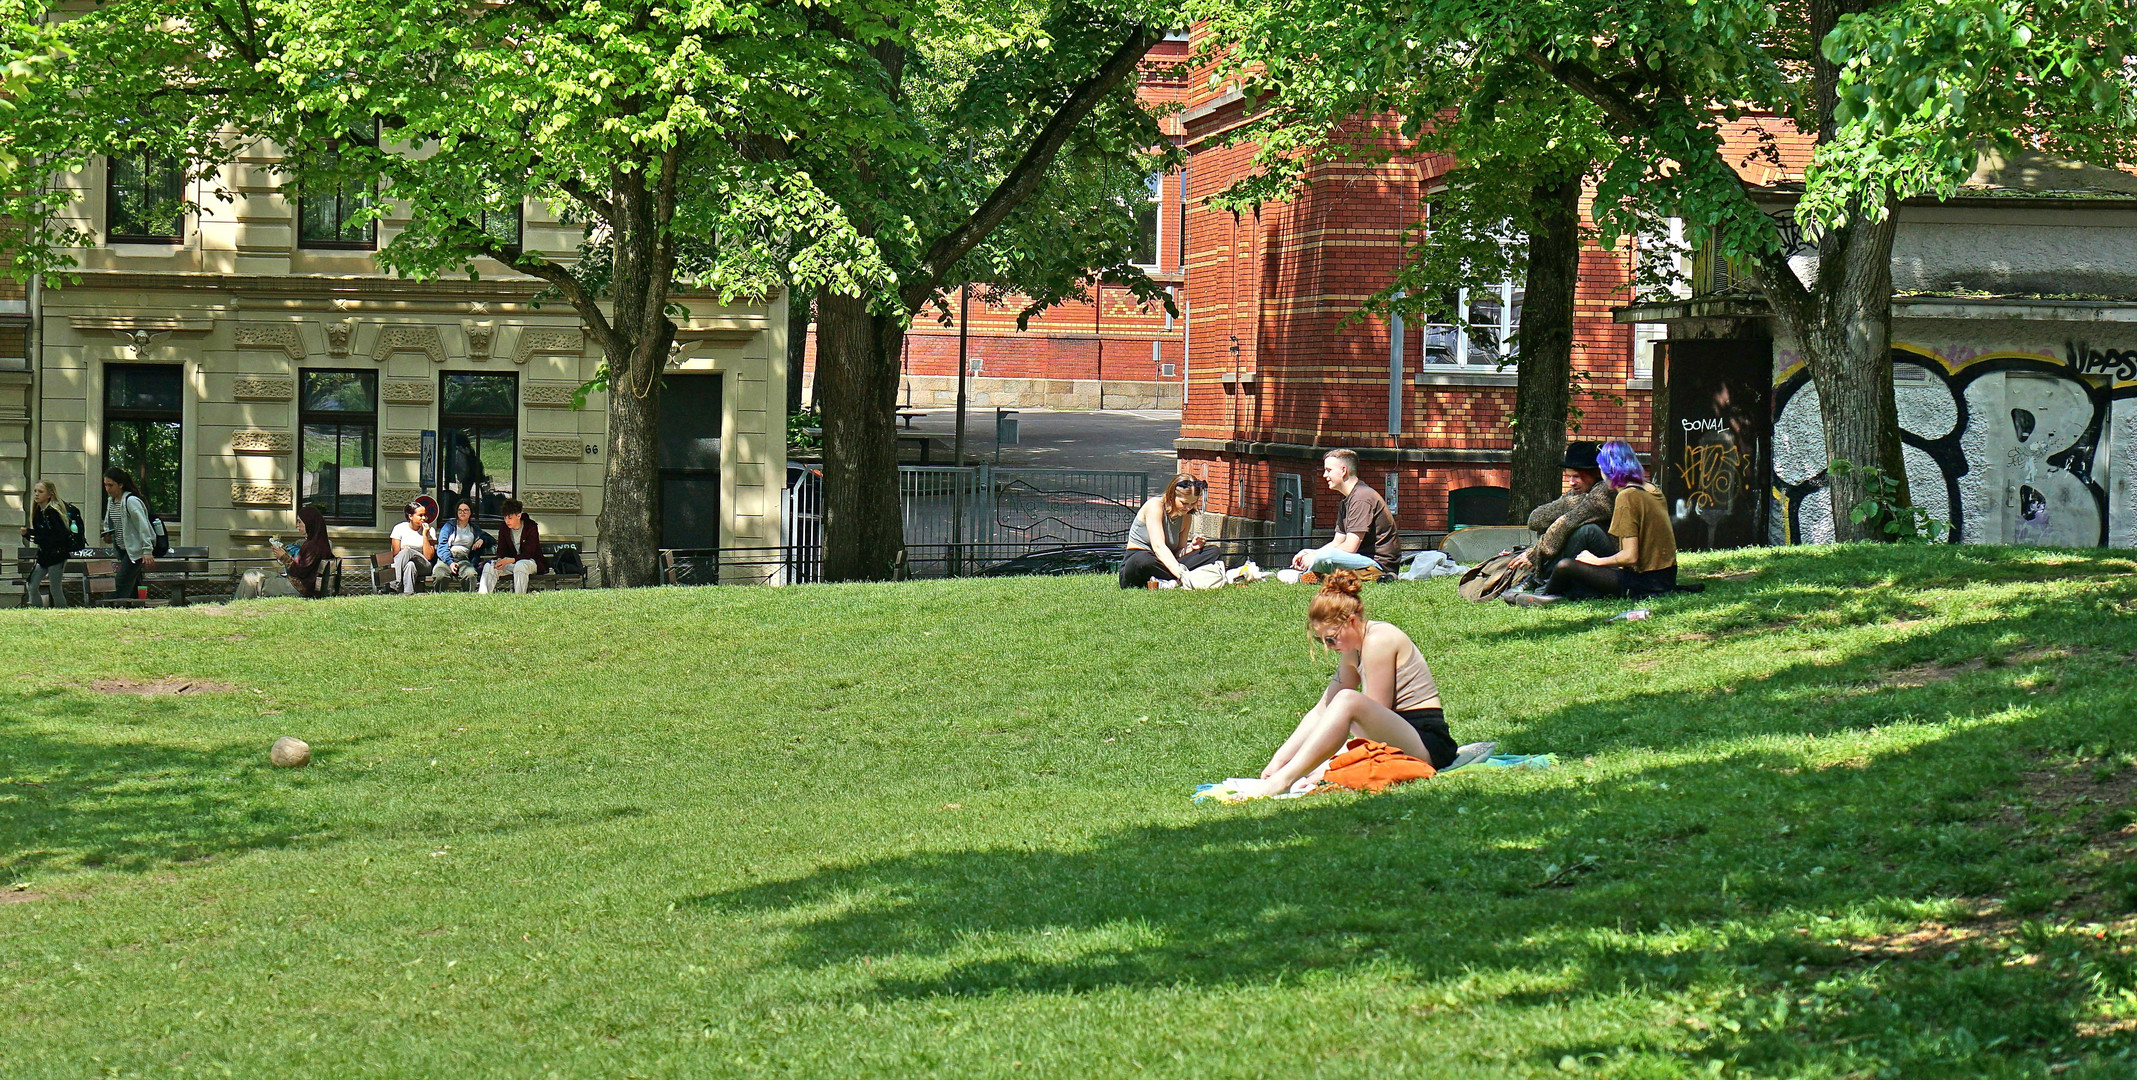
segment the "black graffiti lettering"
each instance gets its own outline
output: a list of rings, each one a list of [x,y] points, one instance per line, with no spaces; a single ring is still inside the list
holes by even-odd
[[[2075,371],[2086,374],[2106,374],[2122,381],[2137,379],[2137,350],[2094,349],[2086,341],[2066,341],[2068,363]]]

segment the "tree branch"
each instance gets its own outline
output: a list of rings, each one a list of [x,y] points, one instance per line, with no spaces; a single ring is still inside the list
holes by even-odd
[[[1616,122],[1633,129],[1652,129],[1660,119],[1656,110],[1641,104],[1627,87],[1599,75],[1587,66],[1569,61],[1554,61],[1533,47],[1524,54],[1546,74],[1592,101]],[[1766,251],[1753,258],[1755,279],[1773,306],[1791,308],[1790,315],[1809,313],[1816,300],[1790,267],[1786,252]],[[1715,163],[1734,179],[1746,203],[1756,209],[1752,184],[1721,157],[1717,146]],[[1674,95],[1665,66],[1654,80],[1643,79],[1630,82],[1632,88],[1654,88]]]
[[[235,50],[249,63],[257,65],[260,59],[250,39],[239,36],[234,29],[210,0],[203,0],[200,6],[204,12],[215,23],[231,46]]]
[[[1613,119],[1628,127],[1645,129],[1654,125],[1656,118],[1654,111],[1640,104],[1627,89],[1619,86],[1583,65],[1566,61],[1554,61],[1532,47],[1524,53],[1528,59],[1548,75],[1592,101]]]
[[[988,236],[1019,205],[1038,189],[1053,161],[1074,130],[1102,100],[1135,73],[1142,58],[1158,39],[1146,23],[1133,26],[1126,40],[1099,69],[1074,88],[1011,171],[961,225],[936,241],[922,261],[919,279],[906,283],[901,296],[908,310],[918,310],[946,272]]]
[[[618,346],[616,332],[606,316],[600,311],[597,299],[567,270],[536,253],[528,252],[518,243],[506,244],[485,233],[476,223],[463,218],[458,223],[481,238],[476,251],[491,257],[511,268],[547,282],[558,290],[587,323],[603,346],[604,353],[613,355]]]

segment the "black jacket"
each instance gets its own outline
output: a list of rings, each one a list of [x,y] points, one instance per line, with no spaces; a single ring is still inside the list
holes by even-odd
[[[71,527],[56,503],[49,503],[34,512],[32,525],[28,531],[30,541],[38,548],[38,563],[46,567],[65,562],[76,546]]]

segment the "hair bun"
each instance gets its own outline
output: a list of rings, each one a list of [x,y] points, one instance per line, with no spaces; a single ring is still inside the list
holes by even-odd
[[[1354,597],[1359,596],[1362,590],[1362,582],[1358,572],[1348,569],[1341,569],[1332,573],[1325,578],[1321,591],[1336,593]]]

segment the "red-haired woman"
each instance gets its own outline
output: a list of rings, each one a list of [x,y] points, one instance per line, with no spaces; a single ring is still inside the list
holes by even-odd
[[[1404,631],[1390,623],[1367,620],[1360,595],[1362,584],[1356,571],[1340,570],[1330,574],[1310,605],[1307,622],[1314,639],[1339,654],[1338,668],[1316,706],[1306,713],[1288,740],[1275,752],[1255,786],[1241,786],[1237,795],[1247,798],[1279,795],[1335,753],[1350,737],[1359,736],[1385,743],[1442,769],[1453,763],[1458,749],[1446,722],[1436,681],[1420,652]]]

